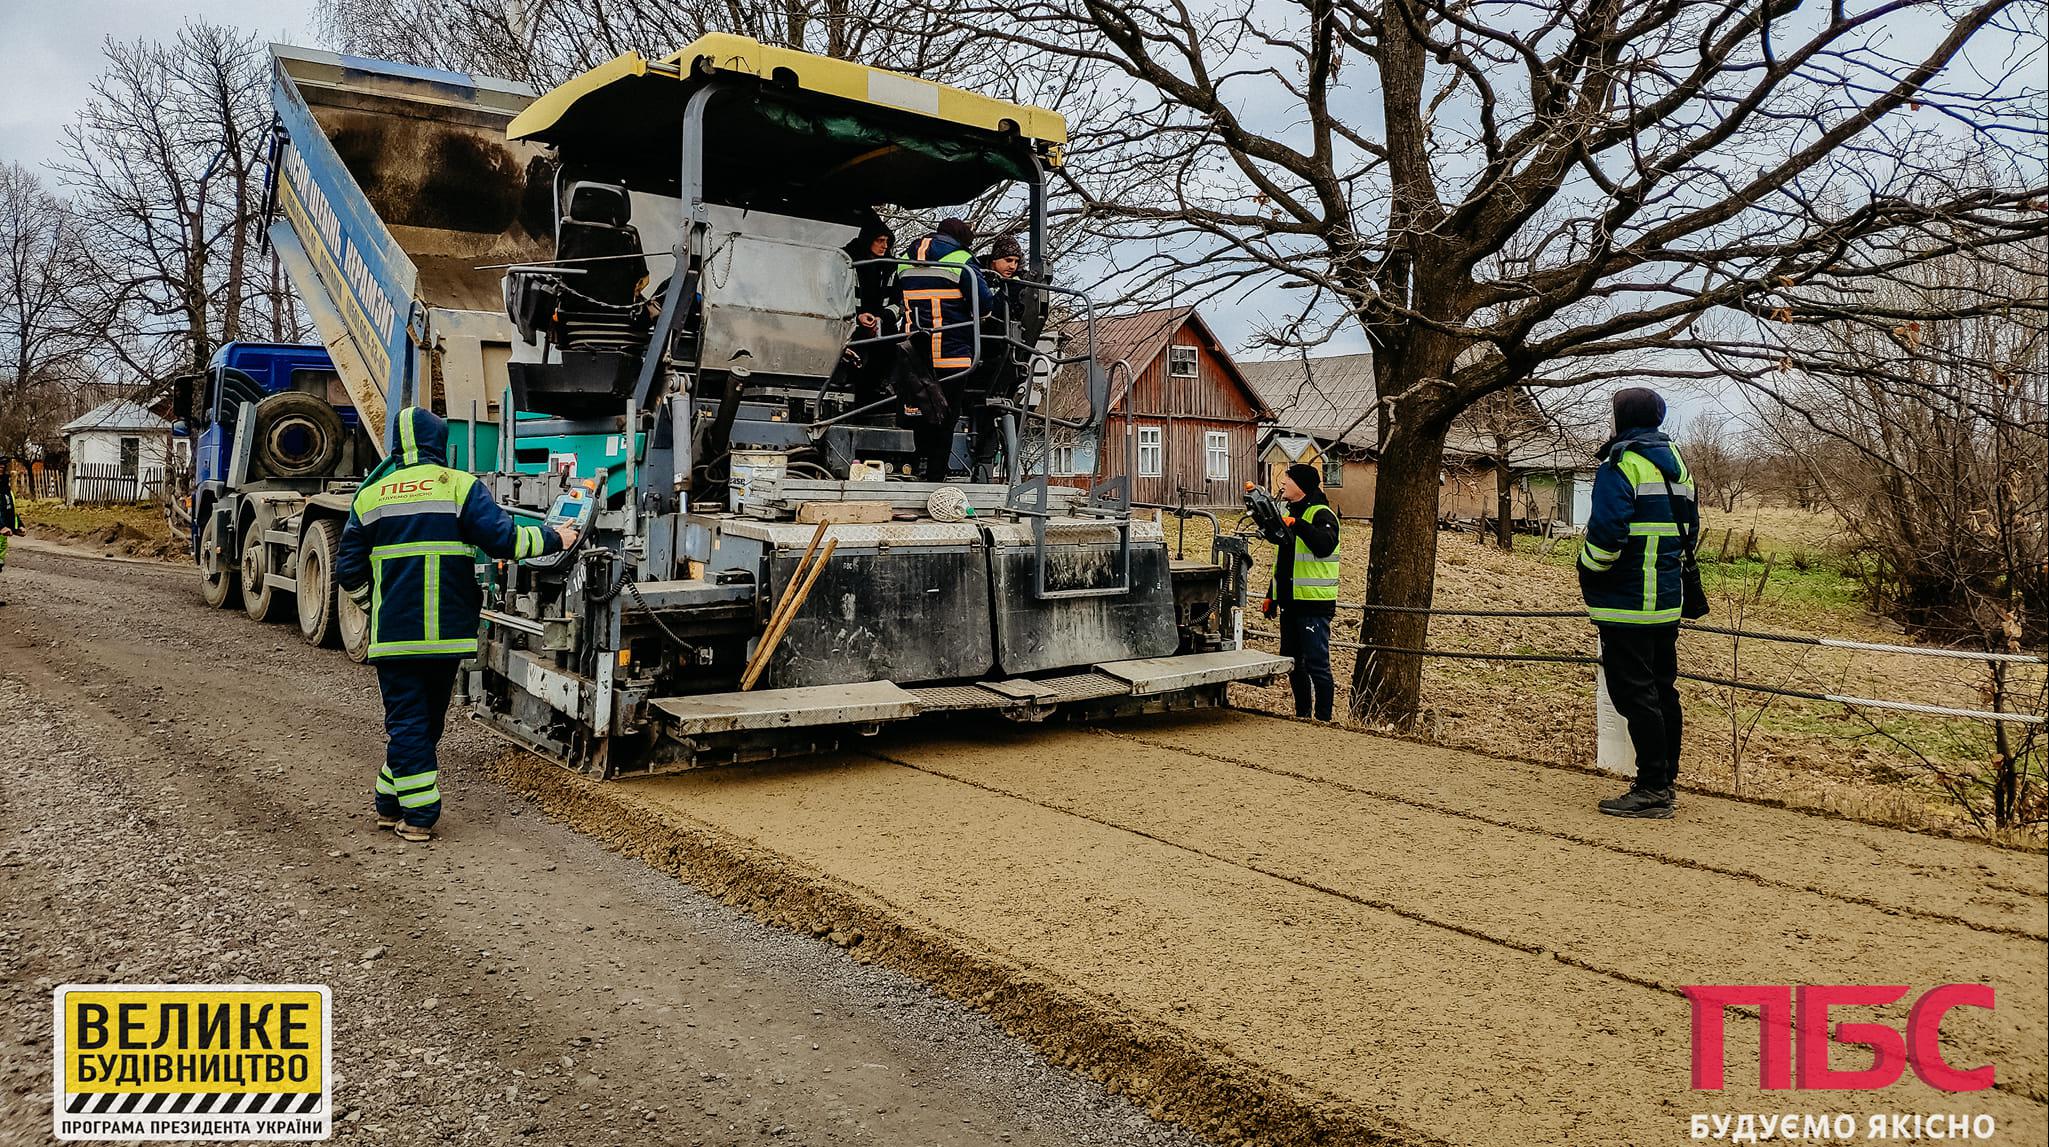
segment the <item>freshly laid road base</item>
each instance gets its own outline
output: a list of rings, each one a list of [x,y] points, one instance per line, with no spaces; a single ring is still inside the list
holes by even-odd
[[[1223,1139],[1283,1143],[1655,1144],[1688,1141],[1692,1114],[1855,1113],[1946,1113],[1994,1116],[2002,1144],[2042,1141],[2049,1076],[2043,1043],[2049,886],[2042,857],[1689,793],[1672,824],[1617,823],[1593,812],[1613,780],[1265,718],[1231,714],[1095,730],[977,728],[875,742],[872,753],[596,786],[525,758],[507,761],[507,776],[579,826],[777,922],[827,933],[861,959],[898,965],[989,1011],[1013,1030],[1167,1116]],[[1957,1067],[1996,1064],[1995,1089],[1952,1096],[1907,1077],[1883,1092],[1759,1091],[1755,1016],[1729,1015],[1726,1092],[1690,1091],[1688,984],[1905,984],[1919,992],[1952,981],[1994,984],[1997,1009],[1952,1011],[1942,1029],[1944,1056]],[[1867,1066],[1867,1052],[1839,1048],[1831,1061],[1838,1070]]]

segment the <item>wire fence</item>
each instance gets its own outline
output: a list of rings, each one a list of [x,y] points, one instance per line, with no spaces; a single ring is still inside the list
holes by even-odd
[[[2033,726],[2043,725],[2048,718],[2041,714],[1937,705],[1774,686],[1707,674],[1679,671],[1679,679],[1761,694],[1937,717],[2012,723]],[[1680,625],[1681,631],[1846,650],[1969,661],[2041,665],[2049,659],[2025,654],[1898,645],[1752,630],[1687,622]],[[1330,647],[1368,654],[1388,654],[1470,660],[1599,666],[1598,656],[1558,652],[1516,653],[1404,647],[1332,639]],[[1361,602],[1339,602],[1338,607],[1366,611],[1474,618],[1519,619],[1584,619],[1584,611],[1558,610],[1470,610],[1374,605]],[[1248,628],[1247,635],[1275,641],[1281,636],[1276,631]]]

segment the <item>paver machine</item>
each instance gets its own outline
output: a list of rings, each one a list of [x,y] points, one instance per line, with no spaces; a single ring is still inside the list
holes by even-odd
[[[520,337],[507,362],[495,457],[524,458],[529,440],[592,443],[536,475],[503,467],[485,478],[513,512],[581,527],[579,545],[549,559],[489,569],[482,649],[458,687],[477,718],[517,743],[591,775],[614,776],[820,750],[892,722],[938,713],[1091,717],[1224,704],[1230,682],[1269,679],[1289,663],[1242,647],[1247,560],[1242,540],[1220,536],[1208,561],[1171,561],[1159,523],[1135,517],[1123,478],[1082,490],[1053,484],[1023,462],[1022,440],[1104,430],[1114,372],[1095,361],[1089,301],[1053,277],[1046,258],[1046,172],[1059,161],[1066,128],[1058,114],[856,64],[713,34],[660,61],[626,53],[534,99],[505,129],[509,146],[538,155],[523,177],[553,211],[553,250],[502,266],[505,310]],[[917,446],[892,393],[862,394],[846,369],[858,355],[914,354],[942,320],[912,314],[907,329],[879,336],[856,324],[857,234],[880,214],[904,217],[1008,193],[1024,220],[1026,262],[1005,315],[972,314],[973,361],[979,417],[961,419],[959,433],[999,436],[955,451],[997,460],[982,482],[924,483],[906,477]],[[1086,414],[1064,421],[1030,408],[1031,377],[1064,379],[1087,394]],[[1030,307],[1057,307],[1079,336],[1060,349],[1022,336]]]

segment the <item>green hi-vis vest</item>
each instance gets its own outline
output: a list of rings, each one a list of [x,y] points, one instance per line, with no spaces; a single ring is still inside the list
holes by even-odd
[[[1318,557],[1300,537],[1293,537],[1292,575],[1289,584],[1290,592],[1287,601],[1336,601],[1338,597],[1341,539],[1327,557]],[[1317,503],[1306,508],[1301,520],[1313,520],[1319,512],[1336,515],[1327,504]],[[1279,593],[1272,593],[1273,598],[1280,599]]]

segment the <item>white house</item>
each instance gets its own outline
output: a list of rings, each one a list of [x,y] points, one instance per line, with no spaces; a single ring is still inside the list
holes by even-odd
[[[118,400],[106,402],[60,428],[67,438],[70,461],[67,500],[75,502],[139,501],[160,494],[168,465],[189,461],[190,441],[172,438],[170,423],[135,401]]]

